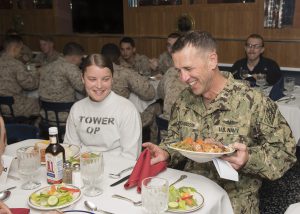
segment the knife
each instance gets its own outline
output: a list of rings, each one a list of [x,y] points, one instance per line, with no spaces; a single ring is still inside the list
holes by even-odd
[[[125,180],[129,180],[127,179],[131,176],[129,175],[126,176],[115,182],[110,185],[112,187],[117,185],[125,181]]]

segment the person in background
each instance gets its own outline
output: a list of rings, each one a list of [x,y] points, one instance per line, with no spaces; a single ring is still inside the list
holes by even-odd
[[[153,86],[147,78],[137,73],[132,69],[121,66],[119,61],[120,57],[120,51],[117,45],[109,43],[103,46],[101,50],[101,54],[110,59],[113,63],[114,71],[113,80],[113,84],[112,89],[115,93],[128,99],[131,93],[135,94],[142,100],[149,101],[155,99],[155,90]]]
[[[151,76],[151,64],[148,57],[147,56],[136,53],[136,49],[134,40],[130,37],[123,37],[120,41],[119,45],[121,54],[120,60],[120,64],[124,67],[130,68],[132,69],[141,75],[147,77]]]
[[[134,105],[127,99],[118,95],[112,91],[113,77],[114,70],[112,62],[107,58],[99,54],[92,54],[85,59],[83,63],[83,71],[82,78],[88,97],[76,102],[72,107],[67,120],[64,143],[75,144],[80,145],[82,150],[98,151],[102,151],[111,155],[115,155],[122,156],[129,159],[136,160],[141,150],[141,146],[142,136],[141,131],[142,129],[140,116]]]
[[[180,36],[180,34],[176,32],[172,32],[174,33],[169,34],[167,38],[167,45],[166,43],[167,50],[160,55],[158,59],[151,59],[150,62],[152,63],[153,71],[154,69],[156,73],[161,74],[165,74],[169,68],[173,67],[173,61],[171,55],[171,50],[172,46]]]
[[[269,85],[273,85],[280,80],[283,75],[277,63],[271,59],[263,57],[262,55],[265,49],[264,45],[264,41],[263,37],[257,34],[252,34],[248,36],[245,44],[245,48],[246,58],[241,59],[235,62],[233,66],[231,67],[230,71],[234,76],[234,78],[239,79],[244,79],[241,74],[241,70],[247,70],[252,77],[246,79],[251,82],[255,83],[255,78],[256,74],[261,73],[266,74],[266,80]]]
[[[60,56],[62,55],[57,51],[54,48],[54,41],[52,37],[48,36],[42,36],[39,40],[40,45],[41,53],[36,56],[32,61],[40,65],[45,65],[58,59],[59,55]]]
[[[33,56],[32,50],[27,46],[24,44],[23,44],[20,55],[17,59],[19,60],[25,64],[31,60]],[[8,29],[6,33],[6,37],[12,35],[18,35],[20,36],[19,32],[17,30],[10,28],[12,29]]]
[[[40,75],[40,81],[38,93],[41,100],[49,102],[62,102],[60,103],[75,102],[76,100],[76,92],[83,94],[84,92],[84,86],[81,77],[81,71],[78,66],[81,63],[84,52],[83,46],[73,42],[69,42],[64,46],[63,51],[63,57],[60,57],[55,61],[43,66],[39,69]],[[59,118],[64,122],[67,120],[68,113],[64,112],[60,112]],[[55,121],[55,114],[51,112],[49,112],[49,119]],[[41,110],[41,116],[44,117],[44,112],[45,111]]]
[[[236,80],[230,74],[227,78],[218,70],[218,57],[215,39],[207,32],[191,31],[178,39],[172,48],[172,57],[176,68],[179,72],[181,80],[190,86],[181,93],[173,106],[169,123],[168,134],[162,143],[158,146],[149,142],[143,144],[144,147],[149,149],[152,155],[151,164],[163,161],[168,161],[171,168],[183,164],[183,170],[203,175],[213,180],[226,190],[230,198],[235,213],[241,213],[248,214],[259,213],[259,203],[258,192],[264,178],[272,180],[280,178],[296,161],[295,152],[296,143],[290,128],[278,109],[275,103],[258,91]],[[223,156],[222,159],[226,160],[239,174],[239,181],[237,182],[220,178],[212,161],[204,163],[198,163],[186,158],[168,147],[169,144],[181,141],[189,137],[195,139],[212,139],[225,145],[230,144],[237,151],[229,156]]]
[[[39,74],[35,71],[27,72],[23,63],[16,59],[19,57],[23,44],[21,37],[15,35],[7,36],[4,42],[4,51],[0,59],[0,96],[14,96],[14,101],[13,108],[15,116],[23,116],[27,117],[39,115],[39,106],[38,99],[30,97],[24,95],[25,90],[32,90],[37,89],[39,82]],[[5,114],[9,112],[8,108],[1,108]]]

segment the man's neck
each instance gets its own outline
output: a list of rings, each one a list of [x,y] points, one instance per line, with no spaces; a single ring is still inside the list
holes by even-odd
[[[249,60],[248,58],[247,62],[247,66],[251,72],[254,68],[259,62],[260,58],[258,58],[254,60]]]
[[[210,102],[216,98],[221,92],[224,88],[226,84],[228,79],[223,76],[220,72],[219,70],[215,70],[216,73],[214,77],[211,82],[210,87],[209,85],[210,89],[207,92],[202,95],[203,97],[204,103],[206,107],[210,104]]]

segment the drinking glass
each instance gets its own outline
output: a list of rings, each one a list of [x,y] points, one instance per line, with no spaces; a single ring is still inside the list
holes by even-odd
[[[149,177],[142,180],[142,190],[141,195],[142,193],[142,204],[143,208],[147,213],[154,214],[158,214],[162,213],[168,209],[168,203],[169,185],[167,180],[162,178],[153,177]]]
[[[291,96],[293,91],[294,91],[295,83],[295,78],[293,77],[285,77],[284,80],[284,87],[286,91],[288,96]]]
[[[244,80],[251,76],[249,73],[250,72],[246,69],[241,68],[240,71],[240,77]]]
[[[103,176],[104,169],[103,156],[101,152],[85,152],[80,155],[80,162],[81,166],[80,168],[81,176],[84,186],[84,194],[87,196],[93,197],[99,195],[103,193],[102,187],[101,187]]]
[[[25,181],[25,183],[21,185],[21,188],[27,190],[31,190],[36,188],[40,186],[42,184],[36,179],[39,179],[39,175],[40,163],[41,159],[40,158],[40,152],[33,147],[35,146],[27,146],[29,147],[25,147],[19,148],[17,151],[18,165],[18,171],[20,175]]]
[[[264,86],[267,84],[266,79],[266,74],[260,73],[259,72],[256,76],[256,85],[258,85],[262,91],[263,87]]]

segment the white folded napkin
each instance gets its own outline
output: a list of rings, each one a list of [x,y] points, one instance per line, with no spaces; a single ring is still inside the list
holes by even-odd
[[[9,171],[11,164],[11,163],[14,158],[14,157],[6,155],[2,155],[2,161],[1,159],[3,166],[4,170],[2,172],[0,176],[0,192],[2,188],[6,187],[5,189],[7,188],[6,186],[6,182]]]
[[[226,179],[235,181],[239,181],[239,176],[237,171],[230,165],[228,161],[224,161],[224,160],[218,158],[214,158],[213,161],[214,164],[220,177]]]

